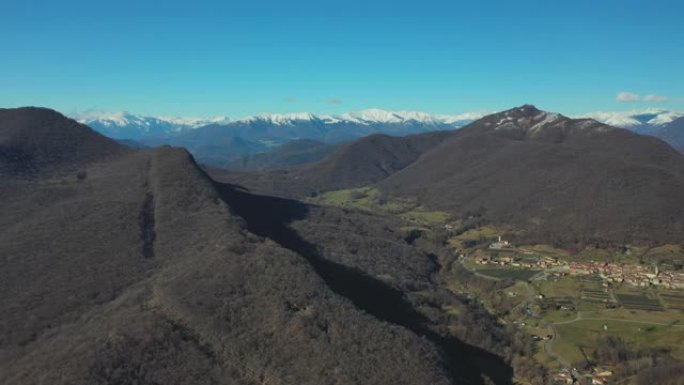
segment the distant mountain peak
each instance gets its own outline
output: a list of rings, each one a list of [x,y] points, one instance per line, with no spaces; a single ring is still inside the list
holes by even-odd
[[[314,121],[324,124],[350,123],[367,125],[378,124],[400,124],[413,122],[432,125],[453,125],[477,119],[483,117],[484,113],[473,112],[456,115],[433,115],[428,113],[417,111],[392,111],[375,108],[371,108],[355,112],[350,112],[337,115],[325,114],[316,114],[305,112],[282,114],[263,114],[250,116],[236,121],[245,123],[256,122],[264,122],[279,125],[292,125],[298,122]]]
[[[22,107],[24,108],[0,109],[0,173],[23,174],[27,175],[47,170],[53,170],[61,167],[72,168],[124,151],[123,147],[119,145],[114,141],[97,133],[90,128],[64,116],[60,113],[51,109],[34,107]]]
[[[549,112],[541,110],[532,105],[525,105],[489,115],[464,128],[464,132],[479,133],[494,133],[516,139],[530,138],[535,139],[542,138],[557,141],[569,135],[580,133],[592,133],[609,131],[611,127],[592,119],[571,119],[559,113]]]
[[[205,126],[227,126],[235,125],[243,127],[255,124],[262,126],[267,125],[278,127],[292,127],[296,128],[300,125],[314,126],[325,129],[350,125],[355,125],[363,131],[382,131],[384,125],[400,128],[400,126],[424,126],[423,130],[417,131],[452,129],[461,127],[485,115],[483,112],[470,112],[452,115],[437,115],[416,111],[392,111],[375,108],[335,115],[329,114],[316,114],[308,112],[261,114],[248,116],[240,119],[234,119],[224,116],[219,116],[203,118],[160,116],[155,117],[131,114],[127,112],[108,112],[92,110],[72,115],[79,122],[90,126],[107,136],[117,139],[169,138]],[[401,132],[393,129],[389,132]],[[300,137],[296,135],[292,139],[296,139]]]
[[[684,117],[684,113],[660,108],[650,108],[648,109],[626,111],[598,111],[585,114],[578,116],[580,118],[590,118],[609,125],[622,128],[639,130],[651,126],[661,126],[669,123],[680,117]]]
[[[317,116],[311,113],[305,112],[297,112],[299,113],[276,114],[265,114],[255,115],[249,116],[245,118],[237,120],[237,122],[247,123],[256,122],[265,122],[277,125],[289,124],[293,124],[299,121],[309,121],[320,120]]]

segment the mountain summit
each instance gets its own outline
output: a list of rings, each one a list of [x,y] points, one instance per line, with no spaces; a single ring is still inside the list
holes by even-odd
[[[610,130],[614,129],[593,119],[572,119],[557,113],[542,111],[531,105],[526,105],[487,116],[470,124],[462,130],[464,135],[488,133],[507,137],[511,139],[530,139],[560,141],[569,136]]]
[[[532,106],[522,106],[480,119],[458,131],[440,145],[422,155],[417,161],[381,182],[381,187],[390,194],[418,197],[426,204],[464,217],[477,216],[501,226],[517,229],[530,241],[569,243],[603,240],[618,242],[662,243],[679,241],[684,230],[684,210],[681,205],[681,198],[684,194],[684,156],[659,139],[608,126],[591,119],[571,119],[558,114],[541,111]]]
[[[85,163],[125,151],[116,142],[95,132],[90,128],[49,109],[33,107],[14,109],[0,109],[0,172],[21,173],[33,173],[65,166],[75,168]]]

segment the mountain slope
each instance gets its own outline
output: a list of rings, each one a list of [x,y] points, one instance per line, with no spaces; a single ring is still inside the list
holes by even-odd
[[[49,176],[28,180],[10,175],[0,187],[0,305],[5,311],[0,321],[0,382],[4,384],[109,384],[113,383],[166,384],[340,383],[397,384],[481,383],[480,370],[488,365],[471,363],[472,357],[487,357],[493,365],[497,359],[452,339],[448,345],[427,329],[399,289],[407,278],[428,284],[432,259],[387,230],[383,221],[369,227],[366,241],[412,256],[403,260],[373,253],[378,262],[360,259],[356,251],[322,250],[314,241],[326,233],[307,225],[308,205],[255,195],[209,180],[185,150],[165,147],[159,149],[117,152],[105,157],[78,157],[80,166],[88,169],[87,177],[56,180]],[[71,122],[57,115],[40,127],[19,127],[40,143]],[[77,124],[69,134],[80,143],[111,143]],[[345,215],[319,212],[316,227],[338,228]],[[66,159],[50,168],[60,176],[73,164]],[[356,282],[373,289],[370,296],[357,290]],[[378,278],[393,275],[393,287]],[[335,234],[340,245],[348,243],[343,234]],[[41,158],[24,147],[30,159]],[[374,309],[374,303],[385,303],[384,308]],[[14,126],[0,119],[0,127]],[[39,152],[54,153],[38,145]],[[510,379],[510,372],[496,370]]]
[[[322,142],[306,139],[301,139],[286,143],[270,151],[256,154],[243,156],[236,160],[225,165],[226,169],[237,171],[254,171],[285,168],[298,165],[316,162],[323,159],[335,151],[339,146],[335,144],[327,144]]]
[[[598,112],[585,115],[584,117],[592,118],[615,127],[625,128],[638,133],[657,137],[664,140],[681,152],[684,148],[684,114],[680,112],[661,109],[646,109],[648,110],[623,112]]]
[[[200,132],[193,131],[181,140],[176,139],[164,141],[172,145],[184,147],[193,154],[200,163],[211,165],[217,167],[225,167],[233,161],[238,158],[245,155],[267,151],[268,147],[261,143],[244,139],[241,137],[230,137],[210,138],[205,139],[196,137]]]
[[[440,143],[446,138],[453,134],[452,132],[435,132],[404,137],[395,137],[384,135],[372,135],[345,145],[328,158],[303,170],[300,177],[311,181],[311,185],[322,190],[327,190],[361,186],[375,183],[404,168],[416,160],[421,154]]]
[[[344,144],[332,154],[322,161],[286,170],[280,170],[252,173],[233,172],[216,169],[210,171],[212,176],[218,180],[237,184],[256,191],[274,195],[298,198],[305,197],[318,192],[362,186],[376,183],[409,165],[427,151],[453,135],[455,131],[438,131],[401,137],[396,137],[380,134],[372,135]]]
[[[54,111],[41,108],[28,107],[15,109],[0,109],[0,172],[29,174],[49,170],[59,166],[74,169],[85,163],[123,152],[125,150],[115,142],[98,134],[86,126],[80,124]]]
[[[681,152],[684,153],[684,117],[679,117],[681,118],[676,119],[671,122],[663,125],[654,135],[666,141]]]
[[[681,205],[681,198],[684,194],[684,157],[660,140],[604,125],[592,120],[574,120],[559,115],[542,112],[531,106],[524,106],[481,119],[462,129],[451,138],[424,155],[414,163],[379,184],[389,194],[417,197],[431,207],[446,210],[462,217],[477,216],[501,226],[523,231],[518,237],[527,241],[552,242],[567,244],[584,243],[599,240],[626,243],[662,243],[682,241],[684,229],[684,209]]]

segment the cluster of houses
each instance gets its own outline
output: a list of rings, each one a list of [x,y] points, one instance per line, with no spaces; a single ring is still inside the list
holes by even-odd
[[[684,288],[684,272],[680,271],[659,271],[658,266],[651,266],[635,264],[620,264],[604,262],[595,262],[572,262],[568,263],[568,273],[578,275],[595,275],[610,283],[626,283],[635,286],[643,287],[654,286],[662,286],[667,288],[676,289]]]
[[[562,268],[566,263],[556,258],[546,257],[532,260],[532,259],[523,260],[512,256],[500,256],[478,255],[474,257],[475,263],[482,265],[507,266],[534,269],[545,269]]]
[[[603,262],[567,262],[553,257],[531,258],[524,259],[508,255],[476,255],[474,259],[475,263],[483,265],[506,266],[541,270],[555,274],[588,275],[600,277],[607,283],[624,283],[639,287],[658,286],[673,289],[684,289],[684,270],[671,270],[659,271],[658,266],[653,266],[634,264],[622,264]],[[504,250],[514,248],[511,244],[500,239],[496,242],[492,243],[489,248],[493,250]]]

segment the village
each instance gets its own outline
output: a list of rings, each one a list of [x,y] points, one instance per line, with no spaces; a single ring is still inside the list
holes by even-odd
[[[541,361],[553,368],[553,378],[555,384],[583,384],[602,385],[614,383],[615,368],[589,357],[595,348],[596,335],[610,333],[628,338],[639,338],[638,335],[658,330],[663,333],[678,333],[680,313],[684,310],[684,298],[677,292],[684,288],[684,273],[680,259],[661,260],[652,264],[640,264],[636,258],[622,261],[585,261],[516,246],[499,236],[497,240],[484,247],[460,254],[460,261],[473,272],[494,279],[508,279],[519,282],[506,292],[509,297],[524,297],[519,300],[522,318],[508,320],[530,331],[539,348]],[[645,327],[650,321],[661,328]],[[635,320],[635,313],[641,318]]]
[[[673,266],[669,264],[663,267],[656,265],[646,265],[631,263],[618,263],[591,261],[566,261],[557,257],[539,257],[535,258],[519,256],[515,247],[507,241],[502,240],[500,236],[498,241],[493,243],[488,247],[488,251],[492,251],[496,253],[475,254],[472,259],[476,264],[525,269],[538,270],[545,275],[558,276],[566,275],[591,276],[600,278],[606,284],[626,284],[638,287],[646,287],[655,286],[670,289],[684,289],[684,270],[675,270]]]

